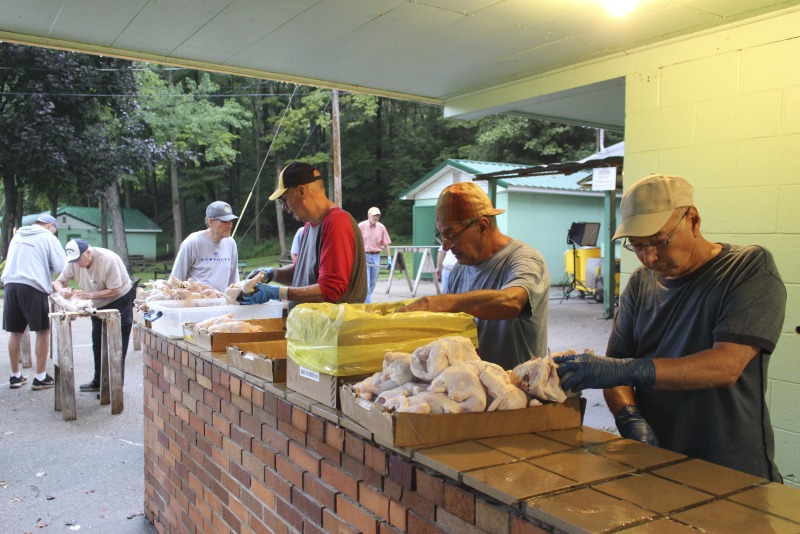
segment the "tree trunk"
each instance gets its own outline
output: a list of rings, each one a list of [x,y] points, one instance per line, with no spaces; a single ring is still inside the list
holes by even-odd
[[[110,219],[115,252],[119,255],[123,262],[128,268],[129,275],[131,273],[125,228],[122,209],[120,205],[118,182],[115,180],[105,188],[105,199],[108,209],[108,215]]]
[[[9,174],[3,173],[3,180],[5,196],[4,215],[2,225],[2,242],[0,252],[0,257],[6,258],[8,251],[8,245],[12,237],[15,226],[15,221],[17,217],[17,207],[18,191],[14,176]]]
[[[106,200],[107,188],[106,192],[100,196],[100,217],[101,239],[101,246],[106,249],[110,248],[108,244],[108,233],[107,210],[107,204]]]
[[[170,159],[169,164],[171,195],[171,201],[174,229],[173,258],[183,241],[181,223],[182,219],[179,192],[178,183],[177,162],[174,154]]]
[[[276,217],[278,232],[279,243],[281,252],[280,257],[282,259],[291,259],[290,251],[286,246],[286,238],[285,231],[284,214],[281,203],[275,201],[276,213]],[[274,189],[277,189],[279,176],[282,169],[282,161],[280,158],[276,158],[275,167]]]

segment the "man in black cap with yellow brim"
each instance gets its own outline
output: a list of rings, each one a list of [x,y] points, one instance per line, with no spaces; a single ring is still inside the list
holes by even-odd
[[[306,163],[294,162],[285,167],[279,175],[278,186],[269,199],[279,201],[283,210],[305,224],[296,263],[279,269],[261,268],[250,275],[261,274],[263,283],[257,284],[255,292],[242,297],[242,304],[264,303],[270,300],[288,300],[291,308],[298,303],[330,302],[335,303],[363,303],[366,296],[366,262],[362,238],[355,219],[327,198],[321,172],[316,168]],[[284,286],[270,285],[270,281],[280,282]]]

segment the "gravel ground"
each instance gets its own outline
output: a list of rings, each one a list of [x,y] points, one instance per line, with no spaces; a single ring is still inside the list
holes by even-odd
[[[77,421],[66,422],[54,408],[54,390],[33,391],[30,387],[33,377],[32,369],[23,369],[29,384],[11,391],[7,382],[10,370],[7,348],[8,335],[0,330],[0,490],[0,533],[54,533],[83,531],[122,534],[151,534],[156,531],[143,516],[143,409],[142,352],[128,348],[123,413],[111,416],[110,406],[101,406],[94,393],[77,393]],[[551,295],[548,332],[551,351],[589,348],[602,355],[612,322],[603,318],[603,307],[590,299],[561,299],[561,290],[554,289]],[[89,318],[82,318],[73,322],[73,342],[76,386],[92,378],[91,331]],[[587,407],[584,424],[612,431],[614,426],[600,392],[586,391]],[[396,278],[392,285],[390,295],[386,293],[387,280],[380,280],[372,297],[375,302],[412,298],[406,282]],[[432,294],[436,291],[431,282],[421,282],[417,296]],[[48,372],[52,374],[52,362],[48,362]]]

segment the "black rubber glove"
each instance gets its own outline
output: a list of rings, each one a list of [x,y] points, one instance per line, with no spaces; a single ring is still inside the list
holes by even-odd
[[[626,405],[615,414],[615,421],[618,429],[622,437],[638,441],[655,446],[659,446],[659,443],[651,427],[641,414],[636,406],[632,405]]]
[[[270,268],[257,268],[249,273],[247,277],[248,280],[252,279],[258,276],[261,276],[261,283],[267,283],[271,282],[274,278],[274,269]]]
[[[605,389],[620,386],[627,386],[649,388],[655,384],[655,367],[652,359],[642,358],[619,359],[593,355],[584,353],[579,355],[557,356],[552,359],[558,366],[557,372],[561,380],[561,385],[564,390]]]

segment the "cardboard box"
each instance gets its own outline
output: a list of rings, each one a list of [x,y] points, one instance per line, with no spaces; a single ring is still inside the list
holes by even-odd
[[[324,373],[320,373],[306,368],[299,365],[290,358],[287,358],[286,383],[288,388],[332,408],[339,409],[339,390],[341,386],[358,382],[371,375],[367,374],[339,377]]]
[[[233,344],[227,348],[228,364],[246,372],[274,383],[286,382],[287,352],[286,339],[274,341],[265,341]]]
[[[183,325],[184,340],[207,350],[216,351],[225,351],[229,345],[240,343],[276,340],[285,340],[286,336],[285,327],[285,320],[281,318],[273,318],[269,319],[251,319],[244,321],[262,328],[263,332],[241,333],[226,333],[222,332],[202,333],[193,330],[194,323],[187,323]]]
[[[361,425],[368,429],[378,438],[397,447],[442,444],[480,438],[580,427],[582,423],[581,397],[568,398],[563,404],[552,404],[515,410],[457,414],[439,414],[387,413],[374,403],[357,397],[352,387],[345,385],[340,390],[341,411]]]

